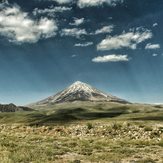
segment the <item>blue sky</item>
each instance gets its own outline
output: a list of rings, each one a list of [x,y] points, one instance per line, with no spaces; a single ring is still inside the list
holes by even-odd
[[[104,91],[133,102],[156,103],[163,103],[163,51],[162,47],[163,37],[163,22],[161,21],[163,16],[163,0],[154,0],[90,0],[33,0],[29,1],[15,0],[4,0],[0,2],[0,103],[8,103],[12,102],[16,104],[23,105],[39,100],[53,94],[78,80],[92,85]]]

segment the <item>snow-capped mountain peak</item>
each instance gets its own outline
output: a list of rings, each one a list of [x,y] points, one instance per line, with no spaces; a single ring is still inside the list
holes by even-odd
[[[68,91],[63,92],[63,93],[67,93],[78,92],[82,91],[90,95],[91,96],[93,92],[97,92],[98,91],[98,93],[99,93],[103,96],[107,97],[107,94],[105,94],[99,91],[91,86],[85,83],[78,81],[74,82],[71,86],[70,84],[70,87],[68,87]]]
[[[105,93],[95,88],[88,84],[84,83],[80,81],[77,81],[62,91],[58,93],[55,95],[49,97],[37,103],[38,104],[44,104],[61,103],[65,102],[82,101],[109,101],[122,102],[126,102],[126,101],[111,95]]]

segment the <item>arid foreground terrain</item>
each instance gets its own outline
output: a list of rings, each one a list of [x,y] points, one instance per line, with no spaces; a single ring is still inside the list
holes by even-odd
[[[0,162],[5,163],[26,163],[30,162],[35,163],[51,163],[55,162],[60,163],[78,163],[97,162],[103,163],[108,162],[123,163],[163,163],[163,107],[159,105],[121,104],[111,103],[96,103],[82,102],[84,103],[64,104],[49,106],[38,106],[34,108],[37,111],[26,112],[4,113],[0,113]]]

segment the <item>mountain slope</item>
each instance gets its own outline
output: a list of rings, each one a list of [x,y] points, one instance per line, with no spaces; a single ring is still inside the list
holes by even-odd
[[[104,93],[101,91],[85,83],[78,81],[77,81],[64,90],[56,94],[36,103],[36,105],[51,104],[67,102],[80,101],[111,101],[123,103],[127,103],[128,102],[124,100],[114,96]]]

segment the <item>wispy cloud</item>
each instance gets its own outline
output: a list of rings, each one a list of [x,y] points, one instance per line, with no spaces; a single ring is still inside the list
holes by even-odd
[[[100,29],[96,30],[95,33],[96,34],[109,33],[111,33],[113,30],[114,26],[112,25],[108,25],[110,26],[105,26]]]
[[[73,8],[69,7],[62,6],[58,6],[56,7],[52,6],[49,8],[41,9],[35,8],[33,11],[33,15],[37,16],[39,14],[46,14],[50,16],[54,16],[55,13],[60,12],[61,13],[65,11],[69,11]]]
[[[154,57],[157,57],[159,55],[155,53],[151,55]]]
[[[158,44],[154,44],[148,43],[145,47],[145,49],[159,49],[160,47],[160,45]]]
[[[136,49],[137,45],[146,40],[152,38],[152,32],[150,30],[144,29],[137,28],[136,31],[131,30],[130,32],[126,33],[124,32],[120,35],[113,36],[109,36],[107,37],[103,40],[97,45],[97,49],[102,51],[105,50],[119,49],[124,48]]]
[[[158,26],[158,23],[154,23],[153,26],[154,27]]]
[[[123,55],[111,54],[113,55],[109,55],[99,56],[92,59],[92,62],[98,63],[113,62],[125,62],[129,61],[128,55]]]
[[[78,55],[74,54],[70,56],[73,58],[78,57],[76,56]]]
[[[69,36],[79,38],[83,35],[87,35],[87,33],[85,29],[81,29],[75,28],[70,29],[64,28],[66,29],[62,29],[60,33],[62,37],[63,36]]]
[[[112,6],[116,6],[118,2],[119,3],[122,3],[124,1],[122,0],[78,0],[78,2],[77,3],[80,8],[89,7],[98,6],[102,6],[100,5],[106,4]]]
[[[53,1],[58,3],[61,4],[66,4],[72,2],[74,0],[50,0],[48,1]]]
[[[28,14],[28,13],[22,11],[20,7],[16,5],[13,6],[9,5],[11,6],[0,5],[0,35],[5,36],[9,41],[17,43],[21,43],[25,42],[32,43],[36,42],[40,39],[44,39],[46,38],[53,37],[58,29],[57,25],[55,21],[47,18],[42,18],[39,20],[35,20],[29,17]]]
[[[93,45],[93,42],[87,42],[85,43],[78,43],[73,46],[77,47],[87,47]]]
[[[69,24],[71,25],[78,26],[84,23],[85,19],[83,18],[74,18],[74,22],[72,23]]]
[[[63,4],[76,3],[78,7],[82,8],[89,7],[102,6],[103,4],[107,4],[107,5],[115,7],[113,6],[115,6],[119,3],[123,3],[124,0],[37,0],[40,1],[52,1],[57,2],[57,3],[62,5]]]

